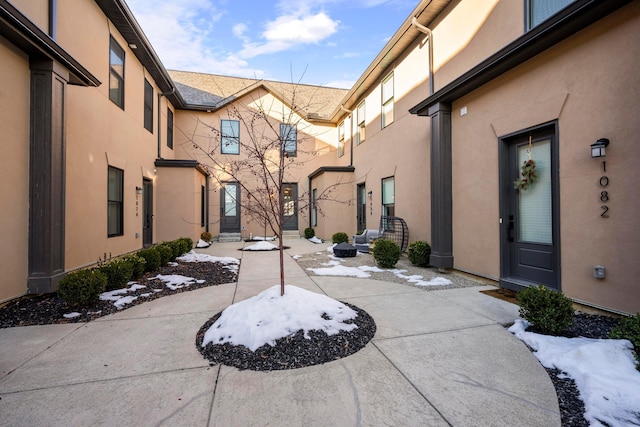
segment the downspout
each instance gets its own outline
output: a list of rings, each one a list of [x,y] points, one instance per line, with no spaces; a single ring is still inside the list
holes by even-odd
[[[428,28],[418,23],[416,17],[412,17],[412,25],[421,32],[427,35],[429,45],[428,49],[429,75],[429,83],[430,95],[433,95],[434,91],[434,86],[433,55],[433,36],[432,31]]]
[[[350,162],[349,166],[353,166],[353,114],[352,116],[353,110],[346,109],[343,105],[342,103],[340,106],[341,110],[349,114],[350,116],[350,134],[349,132],[350,138]]]

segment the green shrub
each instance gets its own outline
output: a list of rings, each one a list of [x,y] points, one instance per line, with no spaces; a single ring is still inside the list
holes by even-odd
[[[185,254],[192,250],[193,248],[193,242],[192,238],[184,237],[177,240],[182,244],[182,252],[180,256]]]
[[[136,255],[144,259],[145,259],[145,272],[152,272],[156,270],[160,267],[161,263],[161,255],[155,247],[151,247],[149,248],[143,249],[137,252]]]
[[[305,238],[308,239],[312,238],[315,236],[315,232],[313,228],[309,227],[307,227],[306,229],[305,227],[304,234]]]
[[[173,248],[169,245],[164,243],[156,246],[156,248],[160,255],[160,262],[161,266],[166,266],[168,263],[173,257],[174,253]]]
[[[535,331],[545,334],[557,335],[561,333],[573,324],[574,313],[572,301],[561,293],[548,289],[542,285],[534,287],[530,287],[518,293],[517,298],[520,306],[519,315],[531,323]]]
[[[385,239],[377,239],[374,244],[372,250],[373,256],[380,268],[393,268],[400,258],[401,250],[398,244],[391,240]]]
[[[408,257],[412,264],[422,267],[427,267],[429,264],[429,260],[431,251],[431,247],[427,242],[423,241],[417,241],[409,245],[408,252]]]
[[[348,239],[348,235],[344,232],[338,232],[332,235],[332,242],[335,244],[344,243],[348,243],[349,237]]]
[[[105,275],[107,280],[106,290],[112,290],[124,288],[131,279],[133,275],[133,263],[125,258],[115,258],[107,262],[99,267],[99,271]]]
[[[69,304],[73,306],[89,306],[96,303],[99,299],[99,295],[104,292],[107,284],[107,278],[103,273],[95,269],[90,270],[80,270],[69,273],[60,281],[57,294]]]
[[[144,274],[145,270],[146,260],[143,258],[135,254],[129,254],[122,257],[127,260],[131,263],[132,267],[132,271],[131,280],[136,280],[140,278]]]
[[[630,341],[634,347],[635,356],[639,363],[637,367],[640,371],[640,312],[636,316],[632,316],[621,318],[619,324],[610,332],[610,337],[614,339],[626,339]]]
[[[212,240],[212,236],[210,232],[206,231],[204,232],[202,232],[200,237],[203,241],[207,242],[211,242]]]

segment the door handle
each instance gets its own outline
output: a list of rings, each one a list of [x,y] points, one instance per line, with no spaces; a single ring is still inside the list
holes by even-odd
[[[509,219],[507,227],[507,240],[511,242],[515,241],[514,240],[512,233],[515,227],[514,215],[509,215]]]

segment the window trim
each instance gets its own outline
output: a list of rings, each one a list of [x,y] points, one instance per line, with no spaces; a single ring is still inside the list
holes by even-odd
[[[340,157],[344,156],[345,140],[345,121],[343,120],[342,122],[338,124],[338,139],[337,156]]]
[[[174,128],[174,115],[173,111],[169,108],[167,106],[167,134],[166,141],[167,147],[173,150]]]
[[[280,123],[280,135],[281,149],[284,154],[288,157],[297,157],[297,126],[285,123]],[[290,138],[292,130],[294,134],[295,140]],[[293,150],[287,148],[293,143]],[[284,126],[286,126],[289,130],[282,131]],[[286,135],[283,134],[286,133]]]
[[[107,187],[107,232],[108,238],[120,236],[124,235],[124,170],[118,168],[113,166],[108,166]],[[111,182],[109,178],[112,171],[118,172],[120,179],[120,187],[118,192],[119,199],[111,199]],[[114,232],[110,231],[111,218],[110,216],[112,204],[116,204],[118,208],[117,212],[118,218],[119,229]]]
[[[524,3],[525,10],[524,13],[524,24],[525,32],[531,31],[533,29],[537,27],[570,5],[570,4],[575,2],[577,0],[567,0],[570,2],[556,10],[544,19],[534,25],[533,21],[534,17],[533,12],[533,5],[535,1],[541,1],[539,0],[525,0]]]
[[[145,77],[144,82],[144,126],[149,132],[153,133],[153,122],[154,100],[154,91],[153,87],[149,81]]]
[[[221,154],[236,155],[240,154],[240,120],[224,119],[220,119],[220,136]],[[237,124],[237,130],[238,134],[237,136],[229,135],[225,135],[223,131],[224,128],[223,123],[224,122],[234,123]],[[236,144],[237,149],[235,151],[225,151],[225,140],[234,140]]]
[[[383,129],[393,123],[395,118],[394,111],[395,106],[394,103],[395,87],[394,72],[390,72],[382,81],[381,86],[381,128]],[[391,80],[391,95],[385,99],[385,84]],[[390,103],[391,109],[390,113],[391,119],[387,124],[386,119],[385,109]]]
[[[318,226],[318,217],[317,196],[317,188],[312,189],[312,204],[311,219],[312,227],[314,227]]]
[[[359,145],[364,142],[365,142],[366,138],[366,120],[365,99],[357,106],[356,112],[357,120],[356,133],[357,131],[357,144],[355,145]]]
[[[116,41],[113,36],[110,36],[109,55],[109,85],[108,89],[109,93],[109,99],[123,110],[125,109],[125,89],[124,85],[125,79],[125,51]],[[114,67],[112,60],[112,54],[115,54],[122,62],[122,74],[121,76]],[[112,85],[114,78],[118,85],[117,97],[112,96]]]
[[[381,196],[382,212],[382,216],[395,216],[393,215],[388,215],[387,211],[386,213],[384,209],[388,206],[393,206],[395,211],[395,176],[390,176],[381,179]],[[385,203],[385,181],[390,181],[388,180],[392,180],[393,186],[393,202],[391,203]]]

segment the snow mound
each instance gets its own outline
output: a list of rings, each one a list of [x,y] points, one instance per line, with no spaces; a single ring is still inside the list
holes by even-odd
[[[525,331],[530,324],[519,318],[508,330],[534,350],[534,354],[544,367],[561,370],[574,380],[585,405],[585,418],[591,425],[640,426],[640,373],[636,368],[636,362],[632,352],[633,345],[627,340],[579,338],[569,338],[543,335]]]
[[[205,241],[201,239],[200,238],[196,245],[197,248],[206,248],[210,246],[211,245],[210,243]]]
[[[307,240],[313,243],[318,244],[323,243],[321,239],[320,239],[316,236],[315,236],[308,239]]]
[[[243,251],[269,251],[274,250],[279,248],[277,246],[272,244],[265,241],[261,241],[259,242],[248,246],[243,248]]]
[[[196,283],[200,284],[206,281],[201,279],[198,280],[194,278],[180,275],[163,275],[159,274],[151,279],[158,279],[164,282],[167,287],[172,290],[176,290]]]
[[[206,254],[198,253],[193,250],[182,256],[176,259],[183,262],[210,262],[215,263],[217,262],[223,264],[229,270],[233,271],[237,271],[239,267],[240,262],[238,259],[231,257],[219,257]]]
[[[295,334],[298,330],[303,330],[305,338],[309,339],[308,332],[312,330],[325,331],[329,336],[337,334],[341,331],[351,331],[358,326],[343,322],[354,319],[358,313],[344,304],[329,297],[289,285],[285,286],[285,296],[280,296],[280,285],[276,285],[251,298],[229,306],[206,332],[202,344],[204,348],[208,343],[217,344],[229,343],[233,345],[243,345],[253,351],[266,344],[274,346],[277,339]]]

